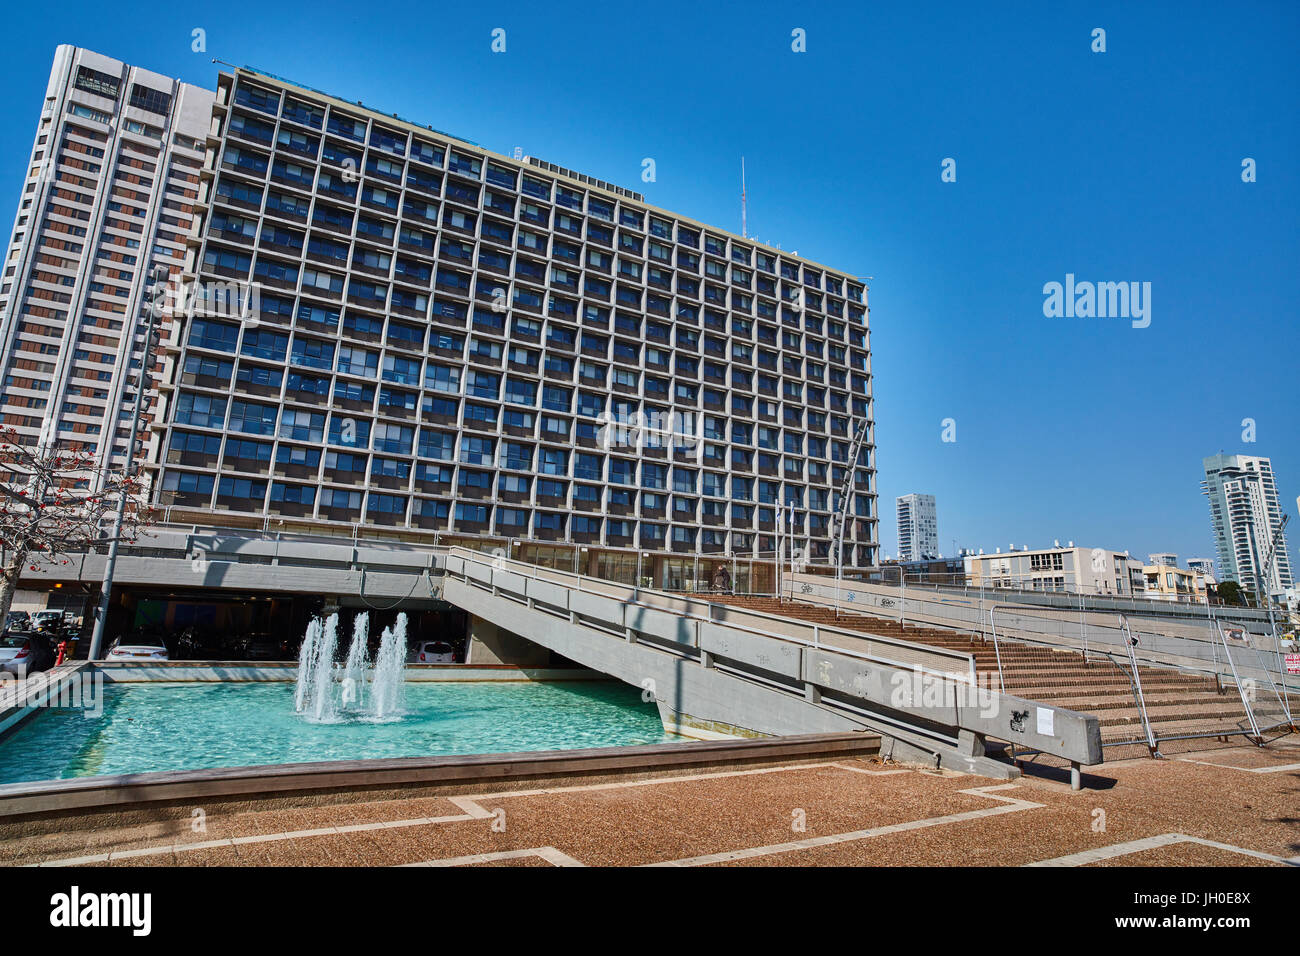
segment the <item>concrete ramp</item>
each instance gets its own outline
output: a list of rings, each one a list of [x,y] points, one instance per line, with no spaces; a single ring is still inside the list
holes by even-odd
[[[1098,718],[1000,693],[980,686],[971,654],[799,621],[751,610],[537,567],[461,548],[451,548],[445,558],[444,599],[493,626],[495,635],[523,639],[639,688],[658,705],[666,728],[690,735],[774,736],[859,730],[883,735],[896,758],[1003,778],[1016,776],[1014,767],[985,756],[985,739],[1003,740],[1060,756],[1076,767],[1102,762]]]

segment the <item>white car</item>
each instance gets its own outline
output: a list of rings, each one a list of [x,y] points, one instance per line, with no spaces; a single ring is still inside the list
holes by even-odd
[[[156,644],[125,644],[118,642],[113,645],[107,653],[106,660],[110,662],[137,661],[169,661],[169,653],[166,647]]]
[[[25,634],[9,634],[0,637],[0,672],[13,674],[20,678],[26,677],[29,669],[40,670],[41,666],[39,648],[34,645],[34,638]]]
[[[409,656],[408,663],[455,663],[455,656],[453,647],[448,643],[440,641],[420,642]]]

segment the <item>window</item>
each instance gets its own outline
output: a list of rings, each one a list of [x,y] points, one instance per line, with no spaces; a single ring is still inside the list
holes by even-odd
[[[188,393],[182,393],[178,401],[175,421],[179,423],[214,428],[223,428],[227,403],[224,398]]]
[[[309,507],[314,504],[316,489],[310,486],[289,485],[279,482],[274,482],[271,487],[271,501],[279,503],[292,503]]]
[[[190,339],[190,344],[196,346],[209,349],[224,351],[232,353],[236,351],[236,344],[238,337],[238,327],[196,318],[191,324]]]
[[[245,333],[241,354],[258,358],[283,361],[288,345],[288,335],[269,329],[248,329]]]
[[[326,370],[333,368],[334,354],[334,348],[333,344],[319,340],[295,338],[291,355],[291,364]]]
[[[279,437],[319,443],[323,438],[325,418],[324,414],[285,408],[281,416]]]
[[[495,442],[491,439],[465,435],[461,441],[460,462],[477,465],[489,465],[493,464]]]
[[[165,117],[172,105],[172,94],[140,85],[136,83],[131,83],[131,105],[137,109],[142,109],[150,113],[157,113]],[[276,100],[277,106],[279,102],[278,95]]]
[[[460,368],[431,364],[426,368],[425,377],[425,386],[434,390],[458,395],[460,391],[460,376],[461,372]]]
[[[80,65],[75,82],[76,88],[115,100],[118,96],[120,85],[120,78]]]
[[[453,451],[455,443],[455,435],[451,433],[422,429],[420,435],[418,453],[421,457],[447,461],[453,460]]]
[[[228,438],[225,447],[225,458],[230,459],[242,459],[255,462],[269,462],[271,457],[271,445],[267,443]]]
[[[235,498],[255,500],[260,500],[265,497],[266,489],[266,482],[240,478],[222,477],[218,485],[218,498]]]
[[[374,429],[374,448],[379,451],[402,454],[410,454],[413,437],[413,429],[408,426],[385,423],[378,423]]]
[[[536,404],[536,398],[537,388],[536,384],[511,377],[507,381],[504,399],[507,402],[532,406]]]

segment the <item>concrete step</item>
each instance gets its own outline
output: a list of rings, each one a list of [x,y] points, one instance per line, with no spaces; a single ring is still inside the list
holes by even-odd
[[[1132,746],[1135,755],[1146,753],[1144,729],[1127,668],[1114,662],[1087,660],[1079,652],[1006,642],[996,646],[978,636],[920,625],[903,626],[896,620],[859,614],[837,616],[830,610],[769,599],[722,598],[728,603],[822,626],[910,641],[972,655],[978,673],[998,687],[999,667],[1008,693],[1099,716],[1104,742],[1125,742],[1107,753],[1112,760]],[[1233,687],[1221,694],[1214,679],[1144,665],[1138,670],[1151,723],[1160,736],[1196,733],[1232,733],[1249,724]],[[1205,746],[1216,746],[1216,740],[1208,737]],[[1189,740],[1185,745],[1194,749],[1200,743]]]

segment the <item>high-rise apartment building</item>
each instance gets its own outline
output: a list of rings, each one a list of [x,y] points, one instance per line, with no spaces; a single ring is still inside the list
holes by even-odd
[[[94,453],[97,469],[124,463],[136,379],[143,355],[146,282],[155,267],[179,274],[191,228],[212,111],[213,93],[74,46],[60,46],[56,52],[0,283],[0,367],[3,371],[0,420],[33,444],[59,442],[63,448]]]
[[[1208,498],[1222,581],[1235,581],[1244,588],[1257,592],[1266,585],[1269,594],[1278,594],[1294,584],[1285,535],[1280,532],[1282,516],[1270,459],[1265,457],[1221,454],[1203,459],[1205,478],[1202,484],[1203,492]],[[1268,578],[1263,577],[1268,566]]]
[[[913,561],[938,558],[938,546],[936,500],[933,495],[917,494],[913,493],[899,497],[896,502],[897,510],[899,561]]]
[[[870,349],[865,284],[853,276],[649,205],[637,194],[536,159],[506,157],[426,127],[242,68],[219,77],[184,278],[202,288],[228,283],[257,289],[257,309],[247,316],[213,312],[201,296],[193,314],[176,318],[165,346],[162,400],[150,450],[159,503],[186,520],[348,530],[366,524],[438,542],[507,548],[516,557],[671,587],[689,585],[728,563],[736,575],[768,575],[779,547],[810,563],[830,563],[840,487],[853,468],[844,564],[867,566],[877,561]],[[865,441],[855,463],[847,461],[854,435],[865,420]]]

